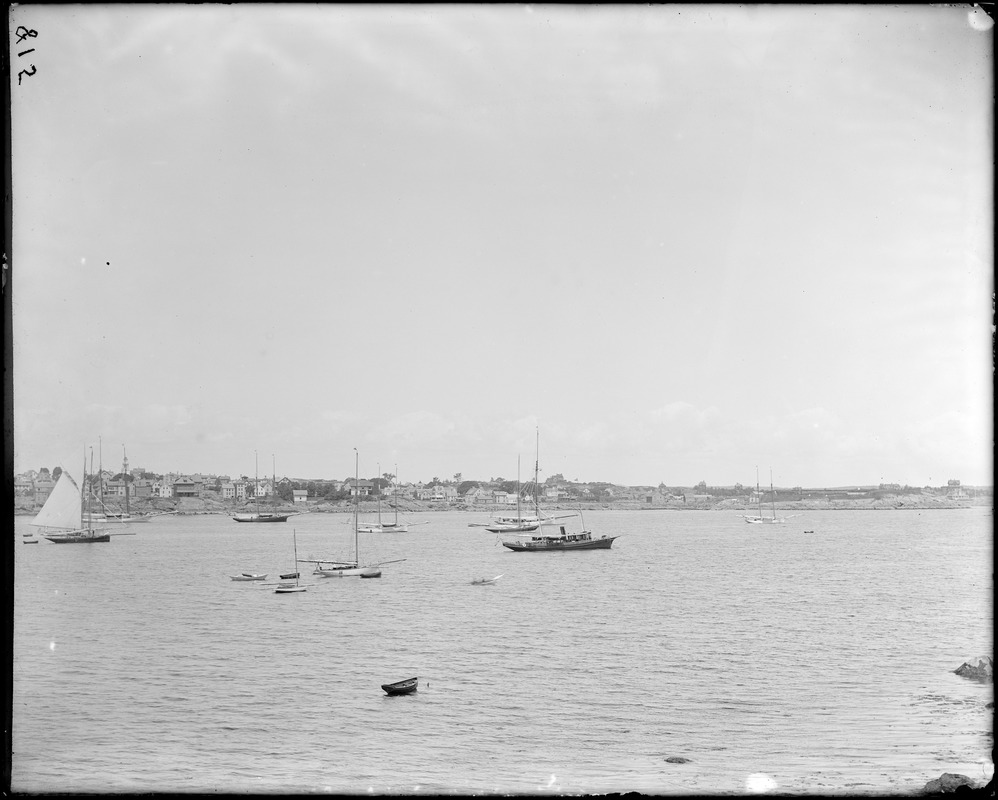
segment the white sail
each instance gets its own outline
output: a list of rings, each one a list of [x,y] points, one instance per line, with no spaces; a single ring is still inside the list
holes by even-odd
[[[39,513],[30,523],[35,526],[73,530],[80,528],[81,520],[81,495],[78,486],[67,472],[63,470],[59,479]]]

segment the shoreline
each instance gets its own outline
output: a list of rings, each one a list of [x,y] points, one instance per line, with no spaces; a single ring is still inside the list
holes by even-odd
[[[993,503],[961,501],[911,496],[890,499],[849,501],[845,500],[823,501],[814,500],[777,504],[776,516],[802,516],[814,511],[922,511],[984,508],[993,510]],[[614,503],[562,504],[540,505],[540,514],[562,511],[576,512],[601,511],[718,511],[736,514],[750,514],[758,512],[758,506],[740,501],[725,500],[712,503],[678,503],[654,506],[634,501],[621,501]],[[253,512],[254,505],[208,498],[157,498],[150,500],[141,499],[132,502],[130,511],[137,515],[168,512],[178,516],[199,515],[230,515]],[[505,506],[473,506],[415,501],[399,503],[399,514],[436,513],[440,512],[486,516],[510,513],[512,509]],[[311,500],[294,507],[290,504],[266,507],[268,511],[297,516],[307,514],[353,514],[355,506],[346,500],[334,503]],[[14,516],[33,516],[39,512],[41,504],[15,500]],[[359,512],[366,515],[378,513],[378,505],[374,500],[359,503]],[[767,507],[765,517],[771,512]],[[394,513],[394,506],[387,509]]]

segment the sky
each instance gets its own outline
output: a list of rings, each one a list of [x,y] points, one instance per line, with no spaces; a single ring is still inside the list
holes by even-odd
[[[403,482],[533,475],[632,485],[754,485],[757,474],[782,486],[993,484],[993,27],[973,6],[91,5],[25,5],[11,9],[10,30],[36,33],[11,46],[14,469],[80,468],[90,448],[105,466],[128,462],[151,471],[328,478],[394,473]]]

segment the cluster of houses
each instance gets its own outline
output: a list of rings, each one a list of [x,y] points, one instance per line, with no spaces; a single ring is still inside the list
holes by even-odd
[[[128,493],[131,498],[212,498],[237,502],[258,499],[267,500],[276,496],[298,503],[318,498],[376,496],[379,490],[405,499],[466,506],[514,506],[518,495],[498,482],[471,481],[419,482],[385,488],[385,481],[349,478],[345,480],[270,479],[252,480],[245,477],[235,480],[226,475],[178,474],[153,475],[141,467],[128,471]],[[734,497],[763,502],[820,499],[876,499],[886,495],[918,492],[940,495],[959,500],[984,493],[991,496],[991,487],[967,489],[957,480],[950,480],[945,487],[916,488],[891,484],[814,489],[793,488],[761,491],[738,484],[732,487],[709,487],[702,481],[692,488],[646,487],[628,487],[599,483],[586,484],[567,481],[558,473],[537,487],[539,498],[548,503],[579,501],[635,501],[646,505],[699,504]],[[15,495],[42,504],[55,485],[58,475],[44,469],[28,471],[15,476]],[[111,499],[126,497],[126,480],[123,474],[103,470],[95,478],[95,493]],[[520,497],[532,497],[533,487],[527,486]]]

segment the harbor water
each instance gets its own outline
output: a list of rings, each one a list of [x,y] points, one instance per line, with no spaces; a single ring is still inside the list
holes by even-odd
[[[513,553],[480,527],[488,515],[458,512],[409,515],[407,533],[359,534],[361,562],[385,562],[380,579],[319,578],[303,563],[304,593],[275,594],[271,585],[229,580],[242,572],[268,573],[270,581],[293,569],[295,540],[299,558],[351,558],[355,544],[351,514],[305,514],[277,524],[240,524],[225,516],[167,516],[117,529],[108,544],[21,544],[31,517],[15,517],[12,790],[20,792],[441,793],[742,793],[763,790],[801,794],[913,793],[944,772],[962,773],[983,784],[993,775],[993,688],[953,673],[968,658],[993,654],[993,516],[989,508],[959,510],[813,511],[779,525],[747,525],[734,513],[660,510],[586,512],[584,522],[597,535],[620,535],[610,550],[563,553]],[[417,693],[389,698],[380,685],[418,675]],[[472,585],[474,578],[501,576],[493,585]]]

